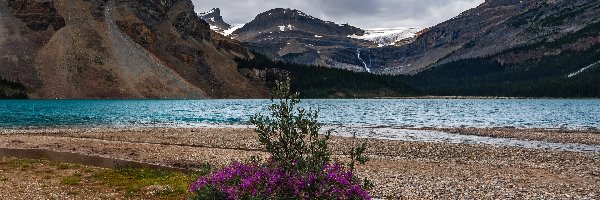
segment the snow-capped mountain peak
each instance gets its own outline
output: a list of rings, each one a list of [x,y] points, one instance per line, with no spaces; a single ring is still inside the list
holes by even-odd
[[[275,32],[281,32],[298,31],[308,33],[315,35],[333,35],[337,36],[341,35],[345,36],[354,34],[361,35],[364,31],[358,28],[345,24],[339,25],[334,23],[321,20],[299,10],[287,8],[275,8],[259,14],[250,22],[243,27],[234,32],[234,34],[242,38],[249,37],[254,37],[261,34],[260,32],[264,32],[268,33]]]

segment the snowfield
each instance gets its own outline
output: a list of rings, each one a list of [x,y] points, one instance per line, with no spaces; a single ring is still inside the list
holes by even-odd
[[[240,28],[241,28],[246,24],[235,24],[237,25],[232,25],[230,29],[225,30],[222,32],[221,33],[226,36],[230,36],[233,32]]]
[[[366,34],[362,36],[353,35],[347,36],[355,39],[360,39],[370,41],[377,43],[380,47],[385,46],[396,45],[400,41],[410,38],[415,37],[417,32],[423,30],[419,28],[405,28],[399,27],[401,28],[383,28],[369,29],[365,30]]]

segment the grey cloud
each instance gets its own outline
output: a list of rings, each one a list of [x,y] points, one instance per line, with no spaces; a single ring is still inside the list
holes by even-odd
[[[313,16],[338,23],[348,23],[355,26],[363,28],[394,27],[428,27],[444,21],[457,15],[484,2],[484,0],[193,0],[197,12],[204,12],[214,8],[221,8],[222,14],[226,21],[232,24],[246,23],[252,20],[258,14],[274,8],[292,8],[300,10]]]

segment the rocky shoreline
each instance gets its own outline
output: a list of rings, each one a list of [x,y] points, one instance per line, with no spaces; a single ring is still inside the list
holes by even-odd
[[[358,168],[359,173],[375,182],[377,187],[372,191],[373,196],[392,199],[428,199],[449,198],[486,199],[507,198],[530,199],[547,198],[570,199],[594,199],[600,197],[600,154],[539,150],[511,147],[477,145],[395,141],[372,139],[359,139],[367,141],[369,148],[367,153],[372,161]],[[0,148],[25,149],[39,149],[119,159],[179,168],[198,169],[205,163],[222,166],[232,162],[248,160],[252,156],[266,157],[251,129],[235,128],[211,128],[189,129],[149,128],[145,129],[68,129],[0,130]],[[444,131],[456,133],[559,142],[574,142],[598,145],[600,134],[592,132],[550,131],[511,129],[454,129]],[[348,138],[334,137],[330,143],[336,159],[342,160],[346,158],[343,154],[358,141]]]
[[[512,138],[524,140],[529,140],[550,142],[559,143],[572,143],[592,145],[600,145],[600,129],[574,130],[546,129],[527,129],[505,128],[419,128],[413,130],[428,130],[445,132],[454,134],[469,135],[481,136],[499,138]]]

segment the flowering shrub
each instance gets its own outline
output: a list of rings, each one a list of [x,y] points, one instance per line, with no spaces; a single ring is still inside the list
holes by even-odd
[[[322,168],[322,173],[311,173],[303,174],[287,171],[283,167],[278,167],[273,163],[264,165],[255,162],[248,164],[237,163],[216,172],[209,176],[200,178],[190,187],[190,191],[196,194],[195,199],[230,199],[234,200],[241,199],[370,199],[369,193],[361,188],[360,181],[351,172],[347,170],[340,164],[326,165]]]
[[[273,93],[280,100],[269,107],[270,116],[257,115],[251,118],[251,123],[256,125],[259,141],[271,156],[271,161],[267,163],[252,162],[248,164],[236,163],[232,165],[205,177],[201,177],[190,186],[190,191],[196,195],[191,199],[371,199],[365,188],[371,187],[370,181],[364,180],[365,187],[361,186],[361,180],[353,174],[355,162],[363,164],[369,159],[362,155],[367,148],[365,143],[349,152],[350,157],[349,170],[339,163],[331,164],[328,143],[330,131],[323,135],[319,134],[320,126],[317,120],[317,112],[307,111],[301,108],[297,108],[300,101],[297,93],[291,93],[289,79],[285,82],[278,82]]]
[[[273,94],[280,99],[276,102],[272,99],[272,104],[269,108],[270,116],[265,116],[258,114],[251,118],[251,123],[257,126],[255,130],[258,134],[259,141],[271,155],[273,161],[287,170],[293,170],[307,172],[315,172],[321,170],[323,166],[330,161],[330,153],[327,142],[330,137],[330,130],[323,135],[318,134],[321,127],[317,120],[318,114],[316,111],[306,110],[297,106],[300,102],[299,93],[292,93],[290,89],[290,80],[283,82],[277,82]]]

